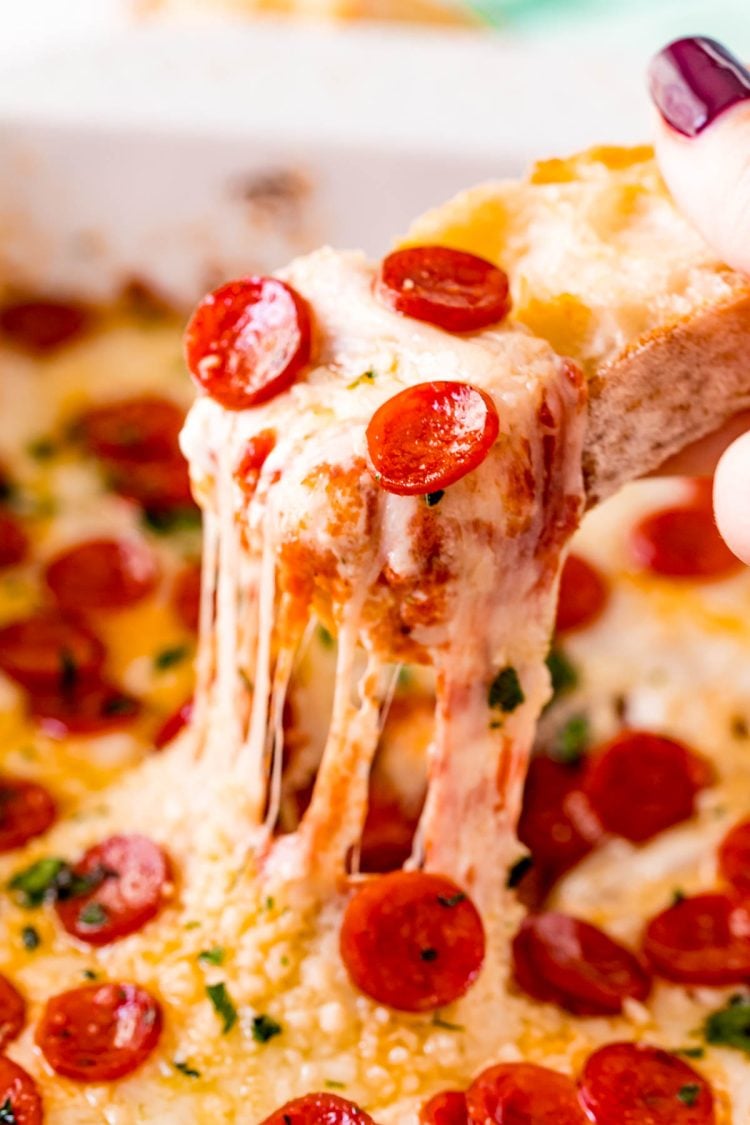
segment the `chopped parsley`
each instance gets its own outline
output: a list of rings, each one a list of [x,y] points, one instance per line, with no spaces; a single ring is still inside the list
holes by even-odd
[[[0,1107],[0,1125],[18,1125],[18,1121],[14,1112],[10,1097],[8,1095]]]
[[[672,895],[672,899],[671,906],[676,906],[685,901],[686,895],[684,891],[680,888],[674,888]]]
[[[98,979],[98,973],[91,969],[88,968],[84,969],[82,974],[85,979],[90,981],[94,981]]]
[[[59,663],[60,667],[59,678],[59,686],[62,693],[70,693],[75,689],[77,682],[79,673],[77,664],[72,654],[66,649],[61,649],[59,656]]]
[[[216,947],[201,951],[198,955],[198,961],[201,963],[219,966],[223,963],[225,955],[225,950],[221,947]]]
[[[445,1030],[460,1032],[465,1030],[464,1026],[459,1024],[453,1023],[445,1020],[438,1011],[432,1016],[432,1026]]]
[[[167,535],[186,530],[196,530],[201,528],[201,512],[197,507],[186,506],[165,510],[153,510],[149,509],[143,512],[142,521],[150,531],[160,535]]]
[[[584,757],[591,740],[590,724],[586,715],[578,714],[572,716],[557,733],[550,751],[550,756],[556,761],[566,764],[572,765],[577,763]]]
[[[553,693],[553,700],[578,686],[579,677],[575,668],[561,649],[553,647],[547,656],[546,665],[550,674]]]
[[[165,648],[157,653],[154,658],[154,668],[160,671],[169,669],[180,663],[186,659],[190,652],[190,646],[183,644]]]
[[[346,386],[348,390],[354,389],[361,385],[374,382],[376,375],[376,371],[369,369],[362,374]]]
[[[436,961],[438,958],[438,951],[433,947],[424,947],[420,949],[420,959],[424,962],[430,963]]]
[[[63,872],[70,869],[63,859],[52,857],[47,857],[39,860],[14,875],[8,883],[8,888],[13,894],[19,905],[29,908],[39,907],[44,901],[56,898],[58,880]]]
[[[326,1079],[324,1082],[325,1087],[328,1089],[346,1089],[346,1084],[342,1082],[335,1080],[330,1079]]]
[[[29,456],[38,461],[46,461],[54,457],[57,451],[57,446],[51,438],[47,437],[40,437],[28,443],[27,450]]]
[[[115,694],[106,699],[102,707],[102,713],[109,716],[126,715],[134,714],[138,709],[138,703],[131,697],[124,694]]]
[[[206,992],[217,1014],[223,1022],[223,1034],[227,1034],[234,1026],[237,1020],[237,1010],[230,997],[224,981],[206,986]]]
[[[445,908],[452,908],[465,901],[467,897],[464,892],[459,891],[451,895],[445,895],[439,894],[437,897],[438,903]]]
[[[23,927],[21,934],[21,938],[22,944],[25,950],[32,952],[39,948],[41,941],[41,937],[35,927],[28,925]]]
[[[200,1078],[202,1073],[187,1062],[180,1060],[173,1060],[172,1064],[175,1069],[184,1075],[191,1078]]]
[[[108,915],[104,906],[98,902],[94,901],[87,904],[78,914],[78,922],[85,926],[94,928],[103,926],[108,921]]]
[[[682,1086],[678,1091],[676,1096],[679,1101],[687,1107],[692,1107],[696,1105],[701,1091],[700,1085],[696,1083],[689,1083]]]
[[[518,887],[527,873],[531,870],[534,865],[534,860],[530,854],[525,854],[518,859],[509,869],[506,880],[506,888],[513,889]]]
[[[424,496],[424,500],[427,506],[431,508],[437,505],[441,501],[445,494],[445,490],[436,490],[436,491],[429,493]]]
[[[323,647],[329,649],[333,648],[334,644],[334,639],[331,633],[323,625],[319,625],[317,631],[318,639]]]
[[[505,713],[511,713],[524,702],[525,696],[516,669],[511,666],[507,666],[497,673],[488,690],[488,704],[490,708],[500,710]]]
[[[258,1043],[265,1043],[282,1032],[282,1028],[280,1024],[271,1017],[265,1014],[261,1014],[253,1018],[252,1027],[252,1035],[254,1040]]]
[[[702,1027],[706,1041],[711,1044],[720,1045],[743,1051],[750,1054],[750,997],[739,994],[731,997],[726,1006],[709,1015]]]
[[[700,1046],[694,1046],[692,1047],[687,1047],[677,1050],[676,1054],[693,1059],[702,1059],[705,1055],[705,1049]]]

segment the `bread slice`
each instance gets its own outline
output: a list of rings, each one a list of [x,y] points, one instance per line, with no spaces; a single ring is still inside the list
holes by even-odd
[[[750,403],[750,281],[720,262],[674,205],[659,174],[651,149],[599,147],[567,159],[546,160],[535,165],[525,180],[485,184],[465,192],[415,221],[404,241],[408,244],[437,243],[471,251],[499,263],[509,274],[514,302],[512,317],[582,366],[589,384],[589,414],[583,466],[589,505],[605,497],[627,480],[653,469],[688,443],[709,432]]]

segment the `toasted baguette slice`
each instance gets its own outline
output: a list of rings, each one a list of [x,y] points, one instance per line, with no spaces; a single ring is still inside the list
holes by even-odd
[[[406,244],[438,243],[468,250],[497,262],[509,273],[514,301],[513,317],[581,365],[589,382],[590,400],[584,471],[589,504],[603,498],[627,480],[651,470],[688,443],[716,428],[735,412],[750,405],[750,280],[721,263],[677,210],[661,180],[651,149],[599,147],[566,160],[539,162],[524,181],[491,183],[471,189],[415,221],[407,236]]]

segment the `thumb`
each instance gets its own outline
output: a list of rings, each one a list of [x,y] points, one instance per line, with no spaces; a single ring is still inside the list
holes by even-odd
[[[662,173],[677,203],[720,258],[736,269],[750,274],[750,72],[717,41],[700,37],[676,40],[655,56],[649,68],[650,93],[661,116],[657,132],[657,155]]]

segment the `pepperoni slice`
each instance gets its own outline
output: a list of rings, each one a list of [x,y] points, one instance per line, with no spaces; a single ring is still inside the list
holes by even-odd
[[[43,1108],[42,1101],[33,1078],[22,1068],[7,1057],[0,1055],[0,1106],[10,1104],[15,1125],[43,1125]]]
[[[381,405],[367,426],[367,445],[379,484],[387,491],[400,495],[420,495],[446,488],[476,468],[487,456],[498,435],[499,417],[492,399],[483,391],[466,383],[439,381],[418,384],[402,391]]]
[[[307,303],[290,285],[274,277],[253,276],[227,283],[205,297],[196,308],[185,332],[185,348],[188,367],[200,388],[228,410],[241,410],[265,402],[290,386],[311,357],[311,319]]]
[[[649,922],[644,936],[643,949],[655,972],[667,979],[684,983],[717,986],[745,982],[750,976],[750,909],[726,895],[718,893],[708,893],[685,898],[660,913]]]
[[[725,837],[720,847],[718,857],[720,873],[735,890],[750,897],[750,821],[745,821],[735,825]]]
[[[419,816],[416,810],[413,816],[408,815],[399,801],[378,793],[377,788],[371,784],[367,815],[361,839],[359,868],[361,872],[382,873],[400,868],[410,857]]]
[[[455,1091],[445,1091],[435,1095],[420,1109],[419,1118],[420,1125],[470,1125],[466,1097],[463,1092]]]
[[[276,431],[272,429],[264,429],[248,440],[244,451],[235,471],[235,478],[243,491],[248,496],[252,496],[255,492],[263,465],[274,448],[276,443]]]
[[[43,611],[23,619],[15,621],[0,629],[0,669],[15,681],[32,690],[65,686],[74,682],[88,681],[98,675],[104,662],[105,650],[100,640],[83,625],[61,613]]]
[[[725,577],[740,568],[742,564],[725,544],[717,529],[711,508],[700,502],[691,505],[662,509],[647,516],[634,527],[631,536],[631,551],[638,565],[658,575],[672,578],[701,579],[709,580]]]
[[[72,341],[84,333],[91,323],[91,312],[79,303],[37,299],[12,302],[0,308],[0,333],[17,346],[34,353],[46,353]]]
[[[334,1094],[324,1093],[312,1093],[288,1102],[263,1121],[259,1125],[374,1125],[372,1118],[354,1104]]]
[[[179,451],[179,435],[184,419],[184,411],[172,401],[153,395],[142,395],[97,406],[86,411],[76,419],[75,431],[89,452],[101,459],[128,464],[172,460]]]
[[[591,754],[584,782],[584,790],[592,807],[606,830],[638,844],[693,816],[697,793],[712,782],[712,772],[705,761],[679,742],[644,731],[624,731],[597,753]]]
[[[101,1082],[121,1078],[138,1068],[156,1047],[162,1028],[162,1015],[160,1005],[147,991],[131,983],[94,983],[56,995],[47,1002],[36,1032],[36,1042],[50,1066],[60,1075],[81,1082]]]
[[[435,1009],[453,1002],[465,993],[478,975],[485,953],[484,929],[477,909],[463,891],[446,877],[419,871],[398,871],[378,877],[357,892],[346,907],[340,938],[341,956],[353,983],[375,1001],[398,1010],[417,1012]]]
[[[4,976],[0,974],[0,1050],[4,1050],[8,1043],[17,1037],[24,1026],[26,1015],[26,1004],[24,999],[12,983]]]
[[[197,631],[199,626],[201,591],[201,568],[199,563],[189,565],[182,569],[176,578],[172,594],[172,604],[177,615],[186,628],[193,632]]]
[[[137,699],[109,683],[97,681],[92,683],[84,681],[69,688],[58,688],[35,691],[28,703],[29,712],[44,732],[52,738],[62,738],[68,735],[91,736],[120,729],[137,719],[141,713],[142,705]]]
[[[197,510],[192,496],[188,466],[181,453],[177,452],[168,459],[142,463],[109,462],[109,482],[114,491],[125,498],[133,501],[148,511],[167,512],[182,508]]]
[[[383,260],[375,284],[376,295],[390,308],[402,314],[455,333],[476,331],[502,321],[510,310],[508,276],[489,261],[469,253],[441,246],[421,246],[394,251]]]
[[[522,810],[518,829],[519,839],[531,850],[535,870],[542,893],[550,888],[555,881],[590,852],[602,835],[602,830],[580,788],[583,774],[582,768],[577,764],[568,764],[557,762],[540,754],[532,759],[525,784]]]
[[[57,811],[55,803],[47,790],[37,783],[23,779],[0,775],[0,853],[22,846],[30,839],[44,833],[56,819]]]
[[[156,749],[162,749],[174,740],[177,736],[191,720],[194,703],[192,698],[183,703],[181,707],[166,719],[157,732],[154,738],[154,745]]]
[[[635,955],[593,925],[557,912],[534,914],[525,920],[513,942],[513,956],[516,979],[523,989],[534,998],[553,1003],[578,1016],[618,1015],[622,1010],[624,1000],[631,997],[642,1002],[649,995],[651,984],[649,973]]]
[[[135,539],[114,539],[98,538],[79,544],[56,556],[46,568],[45,579],[58,602],[64,609],[72,611],[91,610],[115,610],[132,606],[150,594],[158,582],[159,572],[155,557],[147,545]]]
[[[0,569],[16,565],[22,562],[27,556],[29,545],[28,539],[18,520],[7,512],[0,511]]]
[[[593,623],[602,613],[606,605],[609,593],[607,585],[603,577],[587,560],[576,554],[570,554],[566,560],[561,576],[556,623],[556,632],[563,633],[582,628]]]
[[[170,876],[168,860],[160,847],[146,837],[139,835],[123,835],[112,837],[89,849],[73,869],[73,878],[89,888],[80,893],[56,900],[56,909],[63,927],[75,937],[92,945],[105,945],[137,931],[157,914],[163,902]]]
[[[575,1085],[569,1077],[542,1066],[524,1062],[497,1065],[482,1072],[469,1088],[466,1098],[468,1108],[469,1122],[484,1125],[535,1125],[545,1123],[552,1125],[586,1125],[586,1119],[579,1104]]]
[[[623,1042],[610,1044],[594,1052],[587,1061],[579,1082],[579,1096],[590,1120],[597,1125],[715,1125],[714,1101],[710,1086],[698,1072],[683,1060],[665,1051],[649,1045]]]

